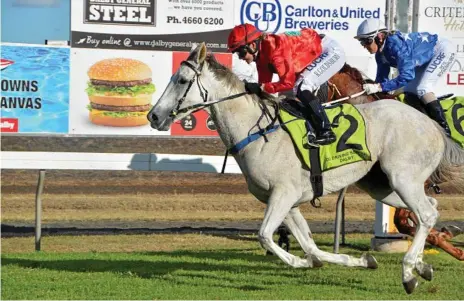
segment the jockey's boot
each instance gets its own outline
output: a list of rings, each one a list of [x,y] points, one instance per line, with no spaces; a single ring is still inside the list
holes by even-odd
[[[306,114],[309,118],[316,132],[316,139],[312,141],[314,143],[318,145],[327,145],[332,143],[336,141],[336,137],[331,128],[331,126],[327,116],[318,98],[314,96],[314,94],[307,90],[299,91],[297,96],[304,105],[306,109]]]
[[[438,100],[435,100],[425,105],[428,115],[440,125],[445,131],[448,137],[452,136],[451,135],[451,132],[446,120],[444,112]]]

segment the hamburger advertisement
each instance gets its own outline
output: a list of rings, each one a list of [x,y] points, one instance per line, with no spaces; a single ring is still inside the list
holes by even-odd
[[[72,55],[73,63],[71,73],[71,82],[70,123],[70,132],[74,134],[131,135],[147,135],[152,134],[165,135],[170,133],[156,131],[149,126],[147,115],[169,82],[171,76],[172,54],[167,52],[150,52],[106,50],[78,49]]]
[[[92,123],[105,126],[126,127],[139,126],[148,124],[147,114],[151,107],[152,100],[152,96],[155,91],[155,87],[152,81],[152,72],[149,66],[138,60],[122,58],[115,58],[111,59],[105,59],[98,62],[91,66],[88,72],[89,80],[86,91],[90,100],[89,109],[89,118]]]

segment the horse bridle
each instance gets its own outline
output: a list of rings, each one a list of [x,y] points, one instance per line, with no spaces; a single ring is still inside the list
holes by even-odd
[[[195,72],[194,76],[192,78],[189,82],[187,88],[184,93],[182,97],[178,100],[176,108],[170,113],[170,116],[176,116],[178,113],[183,111],[184,109],[181,110],[180,108],[192,86],[196,79],[197,84],[200,91],[200,95],[203,100],[203,102],[207,102],[208,95],[208,91],[204,87],[200,80],[200,77],[203,66],[203,64],[200,64],[198,68],[188,61],[185,60],[181,62],[181,65],[184,65],[188,67]]]
[[[201,82],[200,78],[201,72],[203,68],[204,63],[200,64],[198,68],[190,62],[185,60],[181,62],[181,65],[185,65],[195,72],[195,74],[189,82],[187,88],[182,97],[178,100],[177,105],[175,109],[171,111],[170,116],[173,117],[177,116],[180,113],[185,113],[191,110],[196,111],[210,106],[217,103],[231,99],[237,98],[249,93],[244,92],[232,95],[212,101],[208,102],[208,91]],[[192,86],[195,81],[195,78],[197,83],[203,103],[189,106],[188,107],[180,108]]]

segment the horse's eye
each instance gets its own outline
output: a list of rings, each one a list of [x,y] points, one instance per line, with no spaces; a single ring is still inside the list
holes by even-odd
[[[188,81],[186,79],[182,78],[179,79],[179,84],[183,84],[182,85],[187,83]]]

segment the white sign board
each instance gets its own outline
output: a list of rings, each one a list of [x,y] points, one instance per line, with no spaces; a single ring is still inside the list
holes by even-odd
[[[418,26],[418,32],[426,31],[452,40],[456,47],[456,60],[450,67],[445,77],[437,84],[436,91],[437,96],[449,93],[453,93],[456,95],[464,95],[464,6],[463,1],[453,0],[421,0],[419,3]]]

